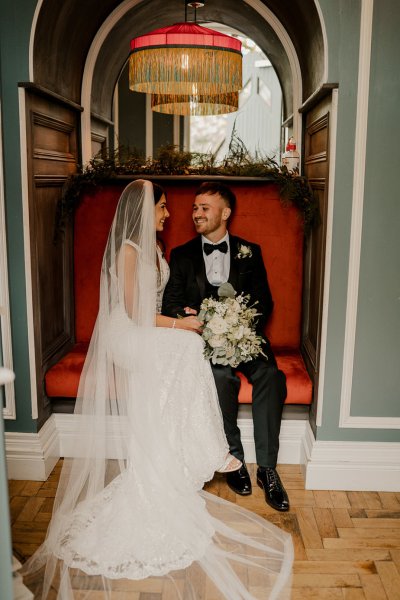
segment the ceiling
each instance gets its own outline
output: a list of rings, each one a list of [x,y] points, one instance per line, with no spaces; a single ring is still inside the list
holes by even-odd
[[[76,103],[81,104],[81,90],[86,59],[93,40],[112,12],[122,4],[117,0],[70,0],[61,3],[50,0],[43,0],[37,22],[34,44],[34,82]],[[114,89],[120,73],[129,55],[130,39],[146,32],[184,20],[184,0],[138,0],[108,32],[98,54],[94,69],[91,99],[91,112],[108,119],[112,119],[112,104]],[[198,20],[221,23],[238,30],[254,40],[269,58],[276,71],[282,87],[285,119],[293,112],[292,75],[289,60],[281,41],[269,23],[244,0],[207,0],[204,8],[198,11]],[[265,0],[258,2],[269,9],[281,23],[289,36],[297,54],[301,72],[303,91],[302,101],[308,98],[319,86],[323,76],[324,52],[322,31],[314,0],[294,0],[283,2],[279,0]]]

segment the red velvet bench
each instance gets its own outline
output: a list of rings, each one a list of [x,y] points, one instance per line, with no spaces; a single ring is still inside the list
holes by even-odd
[[[232,232],[261,246],[274,302],[274,310],[266,329],[266,334],[271,341],[279,366],[286,375],[288,392],[286,404],[309,405],[312,399],[312,384],[300,352],[303,256],[303,233],[301,221],[295,208],[281,204],[276,186],[267,182],[227,181],[237,195],[237,209],[229,227]],[[84,195],[82,202],[75,214],[74,231],[74,286],[75,318],[75,345],[64,357],[48,370],[45,377],[45,386],[48,397],[56,399],[74,399],[77,394],[79,380],[98,310],[99,280],[102,257],[110,227],[120,193],[128,181],[98,187],[94,193]],[[190,178],[174,179],[160,181],[167,192],[169,209],[171,216],[163,236],[167,249],[167,259],[170,248],[183,243],[195,235],[191,219],[191,210],[195,190],[200,183]],[[251,403],[251,385],[240,373],[241,383],[239,403]]]

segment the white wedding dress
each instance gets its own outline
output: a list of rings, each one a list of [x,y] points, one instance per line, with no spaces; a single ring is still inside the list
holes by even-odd
[[[74,513],[61,541],[58,556],[72,566],[93,574],[104,574],[111,578],[125,577],[139,579],[153,575],[161,575],[186,566],[204,554],[204,547],[210,543],[211,526],[205,521],[196,525],[196,536],[192,540],[192,533],[177,526],[164,494],[169,491],[156,475],[153,481],[146,465],[129,459],[127,468],[94,498],[81,504]],[[161,392],[152,411],[159,413],[171,448],[174,452],[168,469],[180,471],[184,476],[189,490],[199,490],[224,462],[228,449],[222,423],[222,418],[209,361],[203,358],[203,343],[199,334],[177,329],[154,328],[146,333],[153,337],[154,355],[154,367],[156,374],[163,382]],[[135,363],[131,347],[136,347],[137,328],[127,315],[123,307],[119,305],[110,317],[109,342],[116,363],[128,369]],[[157,291],[157,304],[161,307],[162,295],[169,276],[168,265],[159,250],[160,279]],[[167,449],[163,446],[146,448],[146,459],[158,464],[164,462]],[[132,457],[137,456],[135,421],[132,419],[133,428],[130,434],[133,443],[130,449]],[[173,500],[175,509],[179,506],[179,497]],[[200,509],[203,501],[193,496]],[[142,429],[145,424],[141,421],[138,425]]]
[[[24,572],[33,571],[45,564],[43,597],[47,598],[52,587],[57,587],[57,597],[63,600],[120,597],[139,598],[141,592],[157,590],[160,600],[249,600],[257,598],[288,598],[293,549],[290,536],[265,520],[233,504],[200,490],[223,464],[228,451],[218,399],[210,365],[203,355],[203,343],[200,335],[179,329],[154,328],[154,311],[161,306],[162,294],[169,276],[168,265],[158,249],[156,258],[154,237],[147,247],[143,237],[145,210],[149,211],[148,228],[153,226],[154,203],[144,195],[140,216],[140,238],[131,224],[132,216],[124,218],[134,232],[129,235],[125,224],[122,236],[112,230],[103,262],[99,314],[81,381],[77,409],[76,456],[65,461],[53,515],[45,542],[29,562]],[[133,281],[135,302],[130,317],[126,307],[126,294],[117,275],[126,267],[118,262],[128,245],[134,248]],[[154,305],[148,304],[154,282]],[[132,204],[132,194],[126,198]]]

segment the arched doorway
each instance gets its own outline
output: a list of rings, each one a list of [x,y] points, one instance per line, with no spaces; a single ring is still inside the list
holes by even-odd
[[[74,0],[60,11],[48,0],[44,0],[38,5],[31,43],[31,81],[82,106],[82,142],[84,159],[90,158],[90,148],[88,144],[89,115],[112,122],[112,108],[114,87],[129,52],[129,40],[142,32],[183,20],[183,3],[179,0],[173,0],[166,5],[162,0],[126,0],[120,3],[113,0],[107,0],[99,7],[93,2],[81,4]],[[289,10],[276,0],[243,0],[235,3],[234,11],[230,0],[209,0],[203,10],[204,19],[225,24],[244,33],[254,40],[270,59],[281,84],[283,96],[283,122],[293,119],[294,133],[301,143],[301,120],[298,116],[298,111],[302,104],[324,84],[326,55],[323,26],[314,0],[292,2]]]
[[[161,0],[104,0],[100,3],[93,0],[84,3],[72,0],[60,7],[48,0],[38,3],[32,30],[30,52],[30,82],[25,84],[26,101],[28,162],[27,166],[30,214],[33,295],[32,320],[35,330],[36,373],[39,421],[44,422],[51,410],[43,391],[43,372],[63,354],[73,340],[73,312],[71,258],[71,232],[67,231],[65,237],[54,246],[48,235],[53,223],[55,207],[66,177],[74,171],[76,163],[85,163],[92,155],[92,143],[110,145],[114,126],[113,100],[115,86],[129,51],[129,40],[138,34],[183,20],[183,3],[179,0],[172,0],[167,4]],[[300,147],[305,144],[304,168],[315,182],[315,189],[320,197],[323,222],[327,203],[327,148],[329,120],[324,117],[329,111],[329,100],[319,111],[315,108],[331,86],[326,80],[326,48],[324,28],[316,0],[294,0],[288,7],[277,0],[242,0],[235,2],[234,11],[230,0],[208,0],[204,14],[207,20],[225,24],[246,33],[268,55],[280,81],[283,100],[283,124],[292,128]],[[305,308],[304,350],[311,371],[317,373],[322,302],[324,249],[325,232],[323,226],[308,244]],[[318,152],[318,168],[324,161],[326,172],[313,178],[313,167],[316,163],[311,138],[322,144]],[[47,294],[49,288],[57,290],[57,294]]]

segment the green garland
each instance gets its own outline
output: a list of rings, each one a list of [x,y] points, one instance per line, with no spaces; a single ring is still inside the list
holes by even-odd
[[[274,158],[251,156],[234,130],[227,155],[219,164],[212,152],[204,154],[182,151],[171,145],[160,147],[156,158],[147,160],[137,151],[120,147],[113,153],[100,153],[90,160],[86,167],[66,180],[56,211],[56,235],[65,229],[66,223],[74,213],[81,200],[83,193],[120,175],[144,175],[148,176],[179,175],[266,177],[278,185],[281,201],[295,205],[302,216],[306,235],[320,222],[318,201],[305,177],[289,173],[286,168],[278,165]]]

